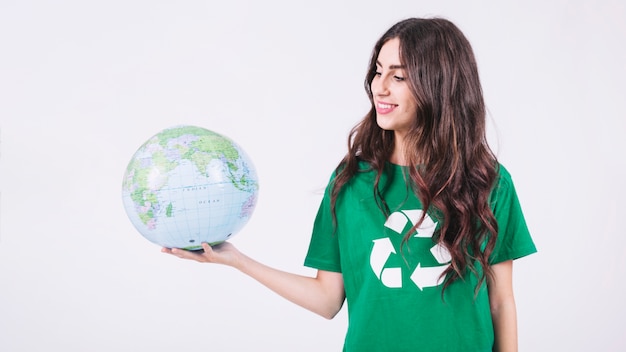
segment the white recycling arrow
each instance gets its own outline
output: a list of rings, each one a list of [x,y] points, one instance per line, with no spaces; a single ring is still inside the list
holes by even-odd
[[[401,287],[402,283],[401,272],[400,268],[384,268],[385,263],[391,255],[396,253],[395,249],[389,237],[373,240],[374,244],[370,257],[370,264],[372,269],[377,277],[385,286],[393,288]]]
[[[433,256],[437,261],[439,264],[443,264],[448,263],[451,261],[452,257],[447,248],[439,244],[437,244],[431,248],[430,251]]]
[[[380,280],[386,286],[392,288],[402,288],[402,273],[401,268],[397,267],[393,268],[385,268],[382,273]]]
[[[426,215],[423,221],[417,229],[417,234],[413,237],[432,237],[435,231],[437,224],[426,213]],[[411,222],[414,225],[419,221],[423,214],[423,210],[404,210],[402,211]],[[401,233],[399,230],[395,232]]]
[[[384,226],[390,229],[399,234],[401,234],[408,221],[407,217],[409,217],[401,212],[393,212],[387,219]],[[413,224],[416,223],[412,221]]]
[[[421,290],[426,287],[432,287],[440,285],[443,283],[442,273],[447,269],[450,264],[441,266],[429,267],[422,267],[419,263],[415,270],[412,274],[411,279],[417,286]]]

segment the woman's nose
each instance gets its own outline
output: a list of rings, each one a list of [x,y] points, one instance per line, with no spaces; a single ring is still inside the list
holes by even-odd
[[[371,84],[371,89],[374,96],[384,96],[389,94],[388,85],[385,79],[379,76],[375,76]]]

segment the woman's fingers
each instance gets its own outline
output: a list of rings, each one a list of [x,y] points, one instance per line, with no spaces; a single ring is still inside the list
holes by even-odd
[[[202,243],[202,251],[192,251],[176,248],[162,248],[161,252],[173,255],[178,257],[182,259],[194,260],[200,262],[213,262],[212,257],[214,256],[214,252],[211,246],[206,243]]]

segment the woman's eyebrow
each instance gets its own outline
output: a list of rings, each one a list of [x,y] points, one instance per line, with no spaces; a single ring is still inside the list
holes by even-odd
[[[404,69],[407,67],[404,65],[391,65],[387,68],[392,70],[395,69]],[[383,66],[377,59],[376,64],[378,66],[383,67]]]

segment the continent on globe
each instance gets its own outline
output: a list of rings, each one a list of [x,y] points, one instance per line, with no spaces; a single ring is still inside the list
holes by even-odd
[[[256,206],[259,186],[256,171],[252,162],[242,148],[229,138],[201,127],[183,125],[169,128],[158,133],[143,144],[132,157],[125,171],[122,186],[122,198],[127,215],[140,234],[153,243],[169,248],[200,249],[203,241],[213,245],[223,242],[238,232],[249,220]]]

